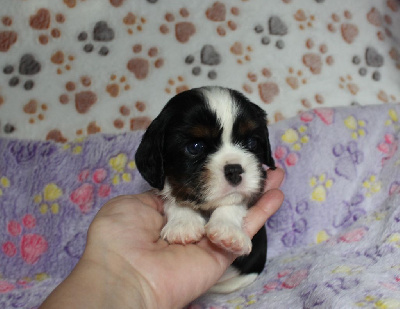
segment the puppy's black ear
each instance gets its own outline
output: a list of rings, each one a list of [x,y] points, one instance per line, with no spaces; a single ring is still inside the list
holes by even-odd
[[[141,175],[151,186],[160,190],[164,188],[165,177],[163,152],[164,144],[164,136],[165,122],[158,116],[150,125],[143,136],[141,143],[138,148],[135,157],[136,165]]]

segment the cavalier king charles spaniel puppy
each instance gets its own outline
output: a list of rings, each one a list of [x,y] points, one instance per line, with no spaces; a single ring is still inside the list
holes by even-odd
[[[137,168],[145,180],[153,187],[159,190],[165,200],[164,209],[168,221],[161,231],[161,237],[171,244],[188,244],[198,242],[205,236],[216,245],[239,256],[211,291],[221,293],[231,292],[249,284],[263,271],[266,259],[267,240],[265,226],[251,240],[243,229],[243,221],[247,211],[258,199],[263,192],[266,178],[266,168],[276,169],[268,137],[266,114],[263,109],[251,102],[243,95],[235,90],[219,87],[202,87],[182,92],[171,99],[147,129],[135,157]]]

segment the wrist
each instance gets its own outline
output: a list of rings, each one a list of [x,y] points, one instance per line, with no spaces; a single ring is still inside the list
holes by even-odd
[[[151,289],[145,279],[140,276],[127,262],[117,257],[109,257],[107,254],[99,256],[94,259],[85,252],[83,256],[69,276],[57,287],[43,304],[40,309],[58,308],[56,309],[69,308],[149,308],[156,308],[156,303]]]

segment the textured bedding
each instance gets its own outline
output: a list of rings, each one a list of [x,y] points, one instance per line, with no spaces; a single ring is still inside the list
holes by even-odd
[[[268,234],[268,261],[264,272],[255,283],[243,290],[227,295],[204,295],[192,303],[190,308],[400,308],[400,152],[398,148],[400,124],[400,0],[331,1],[325,0],[222,0],[218,1],[104,0],[31,0],[27,1],[2,1],[0,10],[0,308],[35,308],[67,276],[82,254],[88,225],[98,210],[108,199],[121,194],[133,194],[149,189],[135,167],[134,154],[145,128],[174,94],[193,87],[208,85],[227,86],[241,91],[267,111],[271,125],[270,136],[276,162],[287,172],[283,187],[285,200],[279,212],[266,223]]]

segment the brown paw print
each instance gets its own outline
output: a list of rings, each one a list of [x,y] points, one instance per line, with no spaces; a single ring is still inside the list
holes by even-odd
[[[47,104],[40,104],[35,100],[33,99],[23,106],[23,111],[27,114],[32,116],[29,120],[29,124],[34,124],[36,121],[34,115],[40,121],[44,120],[45,116],[45,112],[49,109],[48,108]]]
[[[313,108],[313,103],[312,105],[311,101],[306,98],[302,98],[301,101],[302,106],[306,108],[306,109],[310,109]],[[313,100],[315,102],[319,105],[321,105],[323,104],[325,100],[323,96],[322,95],[317,93],[314,97]]]
[[[248,73],[247,77],[250,82],[257,85],[259,97],[264,103],[269,104],[273,102],[275,97],[280,93],[279,86],[275,82],[259,80],[258,75],[254,73]],[[266,80],[270,79],[272,75],[269,69],[263,68],[261,71],[262,79]],[[243,85],[243,89],[245,92],[250,94],[253,93],[253,85],[245,83]]]
[[[333,33],[337,33],[337,27],[339,26],[340,27],[341,35],[343,39],[346,43],[351,44],[355,40],[359,33],[358,27],[350,22],[352,18],[352,13],[347,10],[345,10],[343,14],[344,20],[342,23],[341,18],[337,13],[332,14],[331,18],[332,22],[327,25],[328,30]]]
[[[298,22],[298,26],[300,30],[304,30],[308,28],[312,28],[313,26],[313,22],[315,21],[315,17],[313,14],[307,15],[302,9],[298,9],[294,15],[294,19]]]
[[[217,51],[213,45],[206,44],[202,48],[200,52],[200,64],[197,64],[196,58],[193,54],[188,55],[185,59],[185,64],[193,66],[191,73],[195,76],[199,76],[202,72],[202,67],[206,68],[211,67],[218,66],[221,62],[221,55]],[[214,70],[209,70],[207,74],[208,78],[212,80],[217,79],[217,72]]]
[[[282,37],[288,34],[288,28],[285,22],[278,16],[271,16],[268,20],[268,26],[267,24],[269,35],[263,35],[264,33],[264,27],[261,23],[256,25],[254,28],[255,33],[261,35],[262,35],[261,40],[261,44],[265,46],[270,45],[272,39],[270,38]],[[276,48],[281,49],[285,48],[285,42],[281,39],[276,39],[275,44]]]
[[[130,117],[133,108],[133,113],[137,112],[141,113],[145,111],[146,107],[145,103],[141,101],[137,101],[132,109],[125,105],[122,105],[119,110],[121,117],[114,120],[114,127],[118,129],[123,129],[127,120],[130,126],[130,130],[133,131],[138,130],[142,130],[147,128],[151,122],[150,118],[146,116],[138,116]]]
[[[126,76],[122,76],[118,78],[117,75],[113,74],[110,77],[110,82],[106,87],[106,92],[112,97],[118,97],[120,93],[121,89],[127,91],[131,89],[131,87],[127,80]]]
[[[373,69],[371,76],[374,81],[380,81],[381,79],[381,74],[379,70],[378,69],[383,66],[384,62],[384,58],[383,57],[376,49],[372,47],[368,47],[365,51],[365,62],[366,66],[363,66],[362,63],[363,62],[361,57],[357,55],[353,56],[352,61],[353,64],[357,66],[357,67],[361,65],[361,66],[358,71],[359,75],[362,76],[366,76],[368,73],[368,69],[371,68]]]
[[[37,10],[36,14],[30,16],[29,24],[32,29],[40,31],[41,34],[39,35],[38,40],[40,44],[45,45],[48,43],[50,38],[57,39],[61,37],[61,32],[59,28],[55,27],[56,28],[51,28],[52,18],[49,10],[44,8],[40,8],[42,9]],[[55,17],[54,21],[58,24],[63,24],[65,21],[65,16],[59,12]],[[46,33],[42,33],[45,31]]]
[[[169,24],[174,24],[175,32],[175,36],[178,42],[183,43],[188,42],[191,37],[196,33],[196,27],[192,22],[188,21],[182,21],[176,22],[175,16],[171,13],[167,13],[164,17],[168,24],[162,24],[159,29],[162,34],[169,34],[170,30]],[[190,14],[186,8],[181,8],[179,11],[179,15],[184,19],[188,18]]]
[[[396,96],[392,94],[387,94],[385,91],[381,90],[380,90],[377,96],[377,98],[381,101],[385,103],[393,102],[397,102],[397,100]]]
[[[310,52],[303,55],[302,60],[304,65],[308,68],[309,68],[312,74],[320,74],[323,66],[323,58],[327,52],[328,50],[327,46],[325,44],[321,44],[318,49],[319,53],[314,53]],[[313,49],[315,44],[313,40],[311,39],[307,39],[306,44],[307,49],[311,50]],[[331,65],[332,65],[334,61],[333,56],[329,55],[330,56],[326,56],[325,60],[326,64]]]
[[[32,54],[24,54],[21,58],[19,62],[18,69],[18,74],[14,73],[15,70],[14,65],[6,65],[3,69],[3,73],[7,75],[12,75],[8,83],[10,87],[15,87],[19,85],[22,79],[26,77],[33,77],[38,74],[41,70],[41,64],[35,58]],[[35,83],[34,83],[33,79],[29,78],[23,82],[23,88],[26,90],[30,90],[34,87]]]
[[[78,141],[83,138],[82,136],[86,130],[86,135],[94,134],[98,133],[102,131],[100,126],[97,125],[96,121],[92,121],[87,125],[85,129],[78,129],[76,130],[76,134],[78,137],[77,139]]]
[[[161,68],[164,63],[164,59],[159,57],[158,56],[159,52],[157,47],[150,47],[147,52],[147,56],[141,56],[143,49],[142,44],[137,44],[133,46],[133,51],[137,56],[129,60],[127,64],[127,69],[135,75],[136,79],[141,80],[145,79],[149,75],[150,66],[153,65],[157,69]]]
[[[250,45],[244,46],[243,45],[241,42],[235,42],[230,48],[230,52],[237,57],[237,63],[240,64],[241,64],[252,61],[251,60],[251,58],[250,54],[253,50],[253,49]]]
[[[389,28],[392,24],[392,19],[389,14],[382,15],[379,11],[379,10],[374,7],[367,13],[367,18],[368,22],[379,29],[377,32],[377,36],[379,40],[383,41],[387,35],[387,37],[392,37],[392,34]]]
[[[169,94],[178,94],[182,92],[190,89],[188,85],[185,82],[185,81],[184,77],[180,76],[179,75],[176,79],[170,78],[168,81],[168,85],[165,89],[165,92]]]
[[[288,70],[289,75],[286,79],[286,83],[294,90],[298,89],[302,84],[306,84],[307,83],[307,79],[304,76],[303,71],[299,70],[296,71],[293,67],[290,67]]]
[[[66,71],[70,71],[71,69],[72,63],[75,59],[75,57],[71,55],[67,55],[63,52],[59,50],[52,54],[51,58],[51,62],[57,66],[57,74],[60,75],[64,73],[64,69]]]
[[[68,8],[72,8],[71,9],[76,7],[78,3],[79,2],[83,2],[87,0],[63,0],[63,2]]]
[[[400,52],[394,47],[393,46],[389,52],[389,55],[390,57],[395,63],[396,68],[400,70]]]
[[[46,140],[49,140],[60,143],[65,143],[68,141],[67,138],[64,137],[62,133],[59,129],[53,129],[48,132],[46,136]]]
[[[87,113],[90,109],[97,101],[97,94],[90,90],[82,90],[78,92],[76,83],[71,81],[67,82],[65,87],[68,93],[66,94],[62,94],[59,98],[60,104],[65,104],[69,103],[70,99],[70,95],[74,95],[75,107],[78,113],[83,114]],[[82,76],[80,79],[80,83],[84,88],[89,88],[92,82],[89,76]]]
[[[18,36],[18,34],[14,31],[8,30],[4,30],[6,31],[0,31],[0,52],[6,52],[10,49],[12,45],[16,43]],[[12,26],[13,21],[11,17],[7,16],[3,16],[1,19],[3,26],[8,27]]]
[[[342,76],[339,78],[340,82],[339,84],[339,88],[344,90],[348,90],[352,95],[356,95],[358,93],[359,89],[358,85],[353,82],[353,79],[351,75],[344,76]]]
[[[237,29],[237,24],[233,20],[229,19],[227,21],[227,9],[225,4],[221,2],[215,1],[212,6],[207,9],[205,14],[208,20],[218,23],[218,25],[216,29],[217,33],[221,36],[225,36],[227,32],[227,29],[234,31]],[[240,13],[239,8],[235,7],[231,7],[230,11],[229,11],[233,18],[237,17]]]
[[[127,31],[129,35],[132,35],[136,32],[134,31],[141,32],[143,31],[143,25],[148,21],[143,17],[138,17],[134,14],[131,12],[130,12],[123,18],[123,22],[127,27]]]
[[[105,21],[100,21],[95,24],[92,33],[92,38],[95,44],[99,43],[100,47],[97,53],[102,56],[107,56],[110,51],[106,44],[114,39],[115,34],[113,28],[109,27],[108,23]],[[85,43],[83,50],[87,53],[92,53],[96,46],[91,42],[86,43],[88,40],[88,33],[85,31],[81,31],[78,36],[78,41],[84,43]]]

